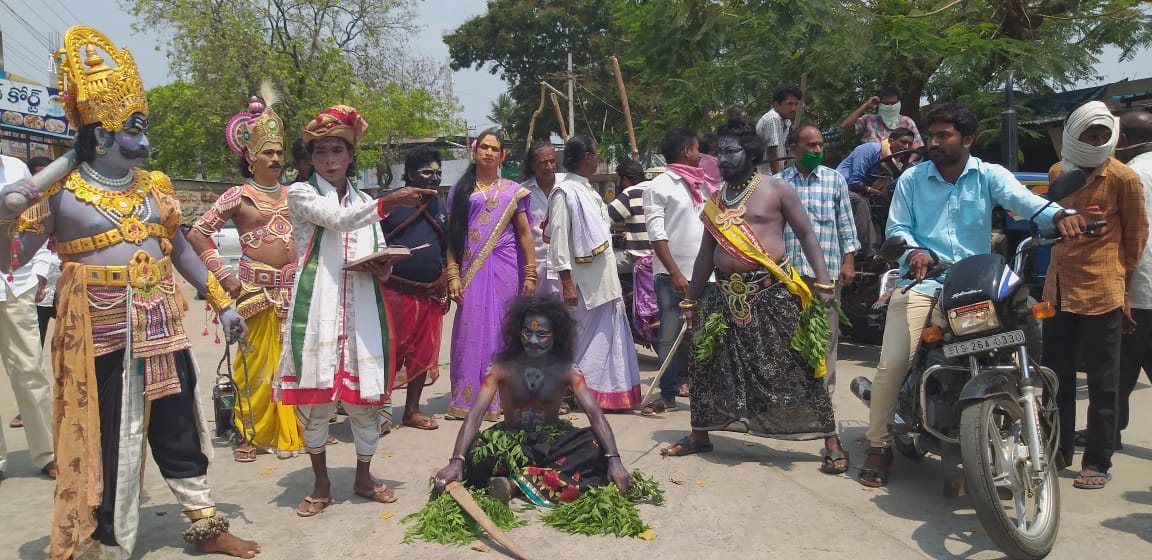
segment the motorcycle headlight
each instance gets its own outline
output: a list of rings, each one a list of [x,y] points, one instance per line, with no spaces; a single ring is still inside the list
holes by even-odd
[[[951,329],[956,336],[965,336],[981,332],[997,329],[1001,326],[993,305],[990,300],[955,309],[948,311],[948,320]]]

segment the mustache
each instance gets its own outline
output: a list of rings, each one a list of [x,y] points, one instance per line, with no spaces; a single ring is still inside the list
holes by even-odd
[[[149,157],[150,153],[150,149],[147,147],[142,147],[135,149],[122,148],[119,149],[122,156],[129,159],[144,159]]]
[[[269,168],[274,169],[281,169],[282,167],[282,165],[280,164],[274,163],[270,165],[269,164]]]

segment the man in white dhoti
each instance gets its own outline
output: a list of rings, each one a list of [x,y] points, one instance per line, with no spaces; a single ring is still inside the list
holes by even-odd
[[[575,135],[565,144],[564,163],[568,173],[563,181],[556,184],[549,198],[549,210],[544,230],[545,239],[549,246],[549,267],[560,276],[564,301],[573,308],[574,317],[578,324],[577,364],[602,410],[631,410],[640,402],[639,369],[633,339],[626,314],[610,238],[608,208],[588,180],[599,164],[595,141],[587,135]]]

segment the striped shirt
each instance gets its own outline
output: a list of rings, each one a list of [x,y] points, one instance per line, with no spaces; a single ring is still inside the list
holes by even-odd
[[[651,247],[647,230],[644,211],[643,197],[644,191],[649,187],[649,180],[626,188],[613,199],[608,205],[608,212],[614,224],[624,226],[624,248],[630,260],[634,261],[651,253]]]
[[[806,209],[814,231],[822,248],[826,266],[831,279],[835,281],[839,276],[843,255],[860,250],[846,181],[838,172],[822,165],[817,167],[815,172],[803,177],[794,165],[775,175],[792,185]],[[784,232],[785,247],[790,256],[790,262],[803,277],[815,278],[815,272],[804,255],[800,242],[789,225]]]

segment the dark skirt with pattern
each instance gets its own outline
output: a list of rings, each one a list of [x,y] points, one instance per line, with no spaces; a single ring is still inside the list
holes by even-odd
[[[607,463],[590,428],[576,429],[569,423],[563,422],[557,425],[543,425],[532,431],[505,428],[502,423],[494,425],[480,434],[466,458],[465,480],[470,487],[485,488],[492,477],[508,477],[516,484],[529,500],[537,505],[547,507],[579,498],[587,488],[608,485]],[[509,453],[510,446],[517,446],[521,453]]]
[[[823,438],[837,434],[830,397],[822,381],[814,377],[814,371],[791,346],[791,338],[798,325],[801,312],[798,300],[782,284],[773,282],[768,271],[755,271],[738,275],[741,289],[735,291],[724,289],[732,274],[724,277],[717,271],[718,288],[703,295],[696,321],[699,326],[714,313],[721,313],[729,328],[722,334],[716,352],[706,361],[694,361],[690,371],[692,392],[691,409],[691,425],[694,430],[747,432],[754,435],[790,440],[806,440]]]

